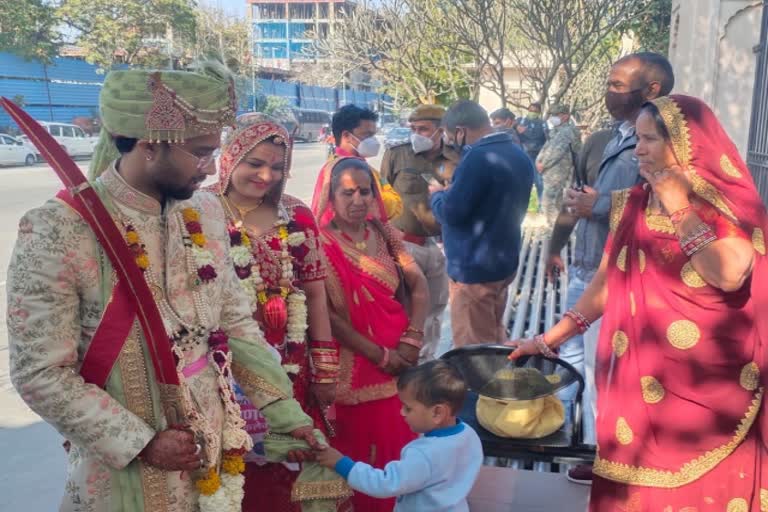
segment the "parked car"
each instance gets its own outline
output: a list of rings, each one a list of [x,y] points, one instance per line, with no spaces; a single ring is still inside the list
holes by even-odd
[[[409,142],[411,133],[411,131],[409,128],[399,127],[393,129],[388,132],[385,138],[385,143],[387,147],[390,147],[398,145]]]
[[[6,134],[0,134],[0,165],[33,165],[38,161],[34,148],[23,141]]]
[[[98,141],[97,137],[87,135],[79,126],[73,124],[69,124],[54,122],[41,122],[40,123],[66,151],[71,157],[86,156],[91,156]]]

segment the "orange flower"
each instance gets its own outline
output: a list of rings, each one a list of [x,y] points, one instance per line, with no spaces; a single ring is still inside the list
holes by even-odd
[[[220,478],[214,467],[210,467],[205,477],[196,481],[195,485],[200,494],[208,496],[212,495],[220,488],[221,484]]]
[[[136,262],[140,269],[145,270],[149,269],[150,262],[148,257],[146,253],[143,253],[137,256],[136,257]]]
[[[184,221],[188,223],[189,222],[199,222],[200,218],[199,213],[193,208],[186,208],[182,210],[182,216]]]
[[[228,474],[233,475],[237,475],[243,473],[245,470],[245,464],[242,456],[232,456],[224,455],[222,462],[222,471]]]
[[[128,230],[126,234],[126,240],[129,245],[132,245],[137,244],[141,241],[137,232],[132,230]]]
[[[194,234],[190,234],[190,238],[194,244],[198,246],[199,247],[204,247],[206,243],[206,239],[204,234],[202,233],[192,233]]]

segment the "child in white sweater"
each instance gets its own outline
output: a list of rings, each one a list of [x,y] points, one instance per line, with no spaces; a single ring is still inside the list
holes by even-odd
[[[382,471],[362,462],[356,462],[331,447],[326,447],[317,453],[318,462],[326,467],[333,468],[346,479],[352,489],[380,498],[397,497],[395,512],[464,512],[469,510],[467,497],[473,486],[482,463],[483,455],[481,443],[474,430],[456,417],[466,395],[466,385],[459,371],[447,361],[435,360],[407,370],[398,379],[398,392],[402,405],[401,413],[412,430],[424,435],[403,447],[400,460],[389,462]]]

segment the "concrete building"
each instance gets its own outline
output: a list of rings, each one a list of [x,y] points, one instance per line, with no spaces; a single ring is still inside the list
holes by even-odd
[[[332,32],[335,24],[345,12],[349,12],[355,6],[352,2],[345,0],[324,0],[311,2],[291,0],[247,0],[247,15],[252,33],[253,53],[264,67],[276,69],[291,70],[294,64],[304,62],[310,59],[309,54],[312,44],[312,34],[324,37]]]
[[[675,69],[676,81],[675,92],[699,97],[711,106],[745,158],[747,153],[757,60],[764,0],[673,0],[670,33],[670,60]]]

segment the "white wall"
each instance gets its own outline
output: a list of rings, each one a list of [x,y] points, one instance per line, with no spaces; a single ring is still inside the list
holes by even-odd
[[[753,47],[759,44],[762,0],[673,0],[669,57],[675,71],[676,81],[675,92],[699,97],[710,105],[744,156],[747,147],[756,62]]]

